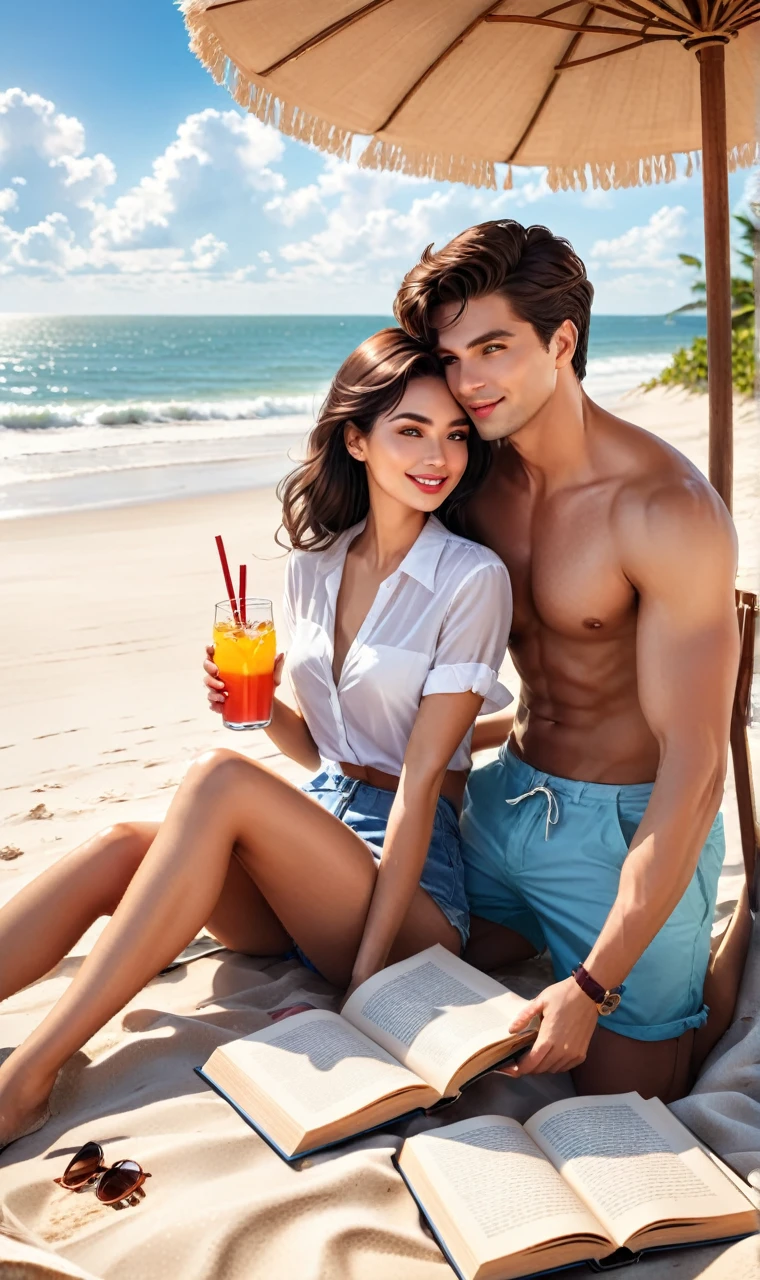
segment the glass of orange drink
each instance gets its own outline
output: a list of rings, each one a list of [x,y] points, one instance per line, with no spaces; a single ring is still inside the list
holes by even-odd
[[[218,603],[215,608],[215,621],[213,634],[214,660],[227,693],[223,715],[223,725],[234,730],[248,730],[266,727],[271,722],[274,690],[274,671],[276,655],[276,640],[271,600],[243,597],[234,611],[229,600]]]

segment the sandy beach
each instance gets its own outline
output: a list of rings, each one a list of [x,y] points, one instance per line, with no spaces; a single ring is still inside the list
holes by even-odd
[[[160,987],[157,979],[80,1056],[65,1075],[60,1113],[45,1130],[0,1157],[0,1226],[12,1224],[27,1246],[53,1249],[78,1270],[34,1270],[29,1260],[15,1272],[0,1250],[0,1274],[122,1276],[126,1265],[133,1275],[214,1278],[354,1277],[358,1280],[444,1280],[448,1270],[391,1167],[383,1137],[316,1163],[310,1178],[283,1166],[223,1103],[199,1087],[189,1068],[222,1039],[265,1025],[268,1010],[303,988],[328,1003],[330,988],[291,962],[265,966],[241,957],[201,960]],[[303,771],[274,751],[264,735],[233,735],[208,711],[201,682],[203,647],[210,635],[213,605],[223,594],[213,535],[222,532],[232,562],[249,561],[249,591],[273,599],[278,627],[285,556],[273,543],[279,508],[271,487],[208,496],[0,522],[0,578],[6,623],[0,644],[3,690],[0,699],[0,903],[96,829],[117,821],[161,817],[190,760],[211,745],[233,745],[299,781]],[[132,1156],[158,1172],[144,1204],[126,1214],[101,1213],[92,1197],[66,1197],[52,1183],[79,1139],[109,1140],[108,1157]],[[757,591],[760,575],[760,441],[756,409],[745,404],[737,412],[735,517],[741,538],[740,584]],[[707,399],[658,392],[631,395],[617,407],[621,414],[663,436],[705,469]],[[93,930],[59,969],[0,1009],[0,1047],[18,1044],[68,981],[95,934]],[[741,862],[730,777],[724,801],[729,849],[719,899],[719,919],[728,918],[741,881]],[[646,1276],[695,1277],[723,1251],[715,1248],[647,1261]],[[559,1081],[521,1082],[510,1104],[521,1117],[568,1086]],[[467,1105],[496,1105],[516,1084],[499,1080]],[[749,1277],[758,1256],[739,1245],[730,1274]],[[760,729],[752,731],[757,777]],[[706,1276],[729,1275],[716,1260]],[[182,1042],[172,1057],[171,1037]]]

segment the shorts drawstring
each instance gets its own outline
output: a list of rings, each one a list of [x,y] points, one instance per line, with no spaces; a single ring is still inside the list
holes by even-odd
[[[548,801],[546,824],[545,841],[549,838],[550,825],[556,825],[559,819],[559,809],[556,797],[551,789],[547,785],[541,784],[514,798],[505,800],[508,805],[516,805],[522,801],[539,793],[544,794]]]

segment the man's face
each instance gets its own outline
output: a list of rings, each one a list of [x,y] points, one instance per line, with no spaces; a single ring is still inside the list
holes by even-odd
[[[548,352],[531,324],[519,318],[501,294],[490,294],[470,301],[459,318],[455,319],[458,304],[447,304],[436,309],[432,319],[438,334],[437,350],[445,366],[448,385],[456,399],[470,415],[482,437],[487,440],[508,438],[528,423],[552,396],[556,386],[559,365],[568,363],[563,341],[557,339],[569,322],[551,339]]]

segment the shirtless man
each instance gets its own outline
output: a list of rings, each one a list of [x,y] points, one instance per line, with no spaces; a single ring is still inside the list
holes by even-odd
[[[525,1012],[543,1014],[538,1039],[512,1075],[571,1069],[579,1093],[637,1090],[669,1100],[688,1091],[695,1067],[724,1028],[733,1006],[723,995],[706,1026],[711,927],[724,848],[720,806],[726,769],[730,713],[739,658],[735,602],[736,540],[730,516],[714,490],[682,455],[659,439],[601,409],[583,391],[593,286],[572,247],[543,228],[506,221],[471,227],[438,252],[427,251],[405,278],[394,305],[397,319],[408,331],[435,344],[446,366],[449,386],[494,448],[492,472],[467,511],[467,532],[499,553],[510,570],[515,596],[511,652],[522,682],[514,722],[503,713],[476,728],[477,746],[502,743],[498,761],[472,772],[462,818],[473,932],[467,959],[484,966],[527,957],[548,946],[556,979]],[[734,971],[743,945],[733,929]]]

